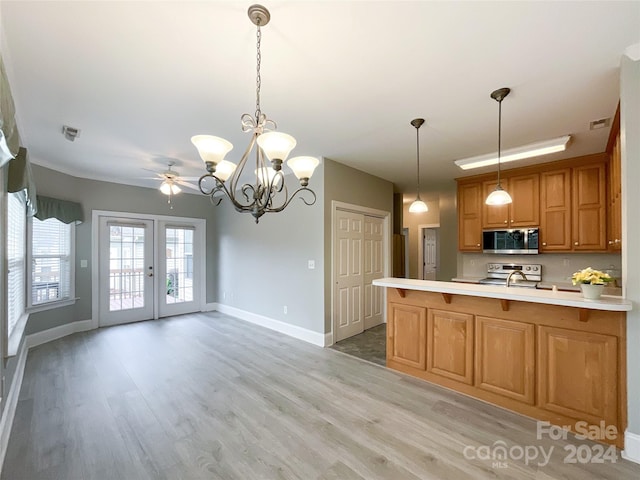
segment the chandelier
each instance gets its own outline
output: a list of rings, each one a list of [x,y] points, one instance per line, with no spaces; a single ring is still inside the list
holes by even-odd
[[[261,27],[267,25],[270,19],[270,12],[262,5],[252,5],[248,10],[248,17],[257,28],[256,37],[257,57],[256,98],[256,108],[254,116],[245,113],[241,117],[242,132],[251,133],[251,140],[237,165],[225,159],[225,155],[233,148],[233,144],[222,138],[209,135],[196,135],[191,138],[206,166],[207,173],[199,178],[199,189],[205,195],[209,196],[214,205],[219,205],[223,198],[227,197],[238,212],[250,213],[258,224],[261,216],[266,213],[281,212],[287,207],[295,196],[299,194],[302,201],[307,205],[313,205],[316,200],[316,193],[308,188],[309,180],[319,163],[316,157],[302,156],[291,158],[286,162],[300,182],[300,187],[289,195],[281,166],[296,145],[296,141],[292,136],[276,131],[278,125],[261,111],[260,102],[261,78]],[[248,163],[255,146],[255,164],[253,183],[245,183],[239,186],[245,168],[250,169]]]

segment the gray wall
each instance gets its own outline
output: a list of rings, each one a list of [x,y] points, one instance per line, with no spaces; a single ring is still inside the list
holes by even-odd
[[[207,281],[207,302],[215,302],[216,275],[215,266],[215,253],[210,246],[215,237],[214,209],[207,197],[185,194],[174,197],[172,210],[167,204],[167,197],[155,189],[129,186],[74,177],[40,166],[32,165],[38,194],[81,203],[84,211],[85,221],[76,227],[76,297],[80,298],[74,305],[31,314],[25,332],[30,334],[76,321],[92,319],[91,291],[92,225],[91,219],[93,210],[101,210],[198,218],[207,219],[206,243],[207,253],[206,275]],[[80,259],[88,260],[88,268],[80,268]]]
[[[346,166],[325,158],[324,165],[325,178],[324,191],[324,268],[325,272],[324,289],[324,308],[325,312],[324,331],[329,333],[332,327],[331,322],[332,266],[332,201],[337,201],[384,211],[393,214],[393,184],[380,178]],[[391,244],[391,231],[393,224],[393,218],[390,218],[389,229],[389,244]],[[391,275],[391,258],[389,258],[389,275]]]
[[[634,61],[623,55],[621,62],[621,127],[622,149],[623,240],[622,264],[626,297],[633,302],[634,309],[627,314],[627,365],[628,431],[640,435],[640,364],[640,280],[640,252],[637,247],[637,240],[640,236],[637,207],[640,203],[640,191],[637,187],[640,175],[640,60]]]
[[[310,181],[310,187],[317,194],[317,202],[309,207],[296,197],[282,213],[266,213],[256,225],[251,214],[237,213],[226,198],[217,209],[216,221],[217,245],[218,302],[319,333],[324,333],[323,306],[323,195],[324,165],[320,164]],[[286,175],[286,182],[291,191],[299,184],[294,175]],[[315,269],[308,269],[308,260],[315,260]],[[288,313],[283,313],[286,305]]]

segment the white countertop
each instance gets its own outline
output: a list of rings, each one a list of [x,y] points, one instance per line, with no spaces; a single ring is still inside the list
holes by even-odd
[[[580,293],[520,288],[464,283],[396,278],[383,278],[372,281],[374,285],[385,287],[453,294],[520,301],[598,310],[613,311],[631,311],[632,303],[628,300],[621,297],[604,295],[597,300],[584,299]]]

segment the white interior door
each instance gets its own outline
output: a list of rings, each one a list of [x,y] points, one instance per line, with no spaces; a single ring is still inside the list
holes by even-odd
[[[383,254],[383,239],[384,221],[382,218],[369,216],[364,216],[364,266],[363,270],[364,300],[364,329],[368,329],[383,323],[383,291],[382,287],[372,285],[373,280],[384,277]]]
[[[203,264],[201,251],[203,247],[202,232],[195,225],[161,221],[158,230],[159,260],[158,279],[159,316],[162,317],[192,312],[200,310],[200,294],[201,290],[199,281]]]
[[[437,242],[436,231],[433,229],[429,228],[423,230],[423,279],[428,280],[436,280],[437,258]]]
[[[110,217],[100,217],[99,232],[99,326],[113,325],[151,319],[154,315],[154,265],[153,261],[154,231],[153,221],[138,219],[125,219]]]
[[[364,331],[364,324],[363,259],[364,227],[364,215],[345,211],[337,210],[334,227],[335,233],[335,260],[334,270],[335,274],[334,313],[335,322],[334,341],[338,341],[360,333]]]

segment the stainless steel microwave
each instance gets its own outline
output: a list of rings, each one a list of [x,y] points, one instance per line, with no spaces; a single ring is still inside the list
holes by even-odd
[[[539,228],[528,228],[524,229],[507,229],[483,230],[483,253],[500,254],[538,254],[538,250]]]

